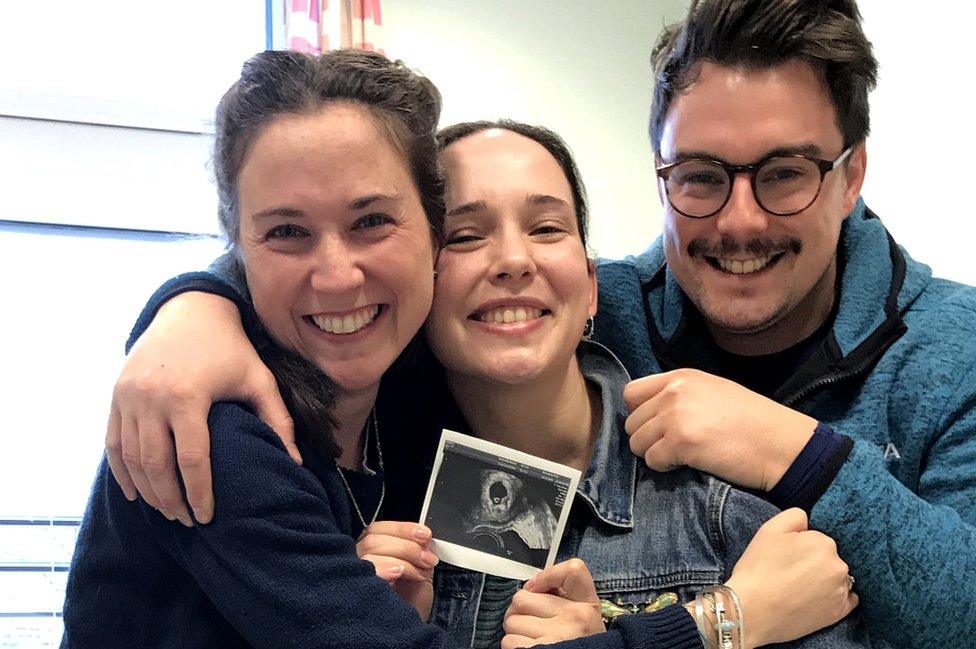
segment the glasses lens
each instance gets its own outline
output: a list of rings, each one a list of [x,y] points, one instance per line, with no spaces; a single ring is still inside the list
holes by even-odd
[[[727,199],[730,191],[730,179],[724,168],[714,162],[701,160],[690,160],[678,164],[671,169],[666,181],[667,196],[672,206],[680,213],[694,217],[702,217],[711,215],[720,209]]]
[[[818,166],[813,161],[798,157],[772,158],[758,169],[755,176],[756,198],[764,209],[775,214],[794,214],[807,208],[816,198],[820,188],[821,176]]]

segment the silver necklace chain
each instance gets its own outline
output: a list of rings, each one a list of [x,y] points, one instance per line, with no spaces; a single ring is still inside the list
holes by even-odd
[[[340,478],[364,530],[377,519],[381,509],[385,495],[385,476],[381,480],[381,491],[378,503],[369,523],[367,523],[350,486],[341,468],[337,463],[336,468]],[[364,455],[368,453],[371,431],[375,438],[377,450],[377,458],[380,471],[383,471],[383,459],[378,427],[378,423],[375,408],[371,411],[370,420],[370,424],[367,428],[365,444],[366,451]]]

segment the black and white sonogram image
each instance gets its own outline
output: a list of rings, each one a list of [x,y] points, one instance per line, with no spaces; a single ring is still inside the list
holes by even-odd
[[[559,513],[566,496],[570,479],[448,441],[444,448],[444,453],[427,514],[426,524],[433,530],[435,538],[541,569],[545,567],[550,548],[559,541],[555,537]]]

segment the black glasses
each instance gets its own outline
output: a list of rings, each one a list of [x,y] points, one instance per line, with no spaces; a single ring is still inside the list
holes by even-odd
[[[853,147],[848,147],[833,162],[800,154],[769,156],[749,165],[730,165],[713,159],[690,159],[656,167],[656,174],[664,180],[666,195],[671,206],[682,215],[693,218],[704,218],[712,216],[722,210],[730,198],[735,174],[749,173],[755,201],[766,211],[779,216],[795,215],[808,207],[817,199],[825,175],[843,163],[852,152]]]

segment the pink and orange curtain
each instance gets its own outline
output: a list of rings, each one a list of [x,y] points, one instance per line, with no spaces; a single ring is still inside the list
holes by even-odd
[[[287,49],[313,53],[320,53],[327,50],[349,47],[384,53],[382,46],[382,17],[380,0],[283,0],[285,4],[285,36]]]

